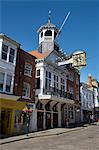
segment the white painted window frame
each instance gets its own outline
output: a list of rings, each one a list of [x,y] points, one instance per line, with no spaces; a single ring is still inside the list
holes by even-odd
[[[28,98],[30,98],[30,84],[26,82],[24,82],[23,85],[23,94],[24,92],[24,85],[26,85],[29,91],[28,90],[28,94],[24,95],[23,96],[23,97]],[[27,92],[27,91],[26,90],[26,92]]]
[[[24,74],[25,75],[31,77],[32,77],[32,65],[29,63],[25,63]]]

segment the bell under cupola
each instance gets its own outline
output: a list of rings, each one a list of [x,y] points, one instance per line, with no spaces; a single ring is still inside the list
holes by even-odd
[[[59,33],[59,29],[53,24],[52,25],[50,17],[49,15],[48,22],[44,25],[43,25],[39,28],[37,32],[39,37],[39,43],[38,50],[40,53],[44,53],[46,51],[51,51],[55,50],[58,51],[59,50],[59,46],[57,42],[56,41],[57,34]]]

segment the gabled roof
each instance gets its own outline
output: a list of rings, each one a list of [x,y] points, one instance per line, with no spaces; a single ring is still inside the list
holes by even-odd
[[[38,50],[34,50],[28,53],[31,54],[31,55],[36,57],[38,59],[43,59],[47,57],[51,52],[52,51],[47,51],[43,53],[38,52]]]

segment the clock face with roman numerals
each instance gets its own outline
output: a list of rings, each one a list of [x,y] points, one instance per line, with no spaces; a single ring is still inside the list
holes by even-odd
[[[73,58],[73,62],[72,66],[75,67],[87,66],[86,65],[86,53],[81,51],[82,52],[79,51],[75,53],[74,53],[72,57]]]

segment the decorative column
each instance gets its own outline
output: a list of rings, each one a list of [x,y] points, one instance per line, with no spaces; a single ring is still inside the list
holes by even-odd
[[[76,122],[76,110],[74,105],[73,108],[73,116],[74,120],[73,118],[75,124]]]
[[[58,104],[57,108],[58,106],[58,127],[61,127],[61,104]]]
[[[14,124],[15,114],[15,110],[13,108],[12,112],[11,116],[12,114],[10,124],[11,124],[10,131],[9,130],[10,135],[13,134],[14,130]]]
[[[84,122],[83,117],[83,109],[81,109],[81,122]]]
[[[43,105],[44,112],[43,117],[43,129],[46,129],[46,114],[45,109],[45,105]]]
[[[68,103],[67,106],[67,119],[66,126],[69,127],[69,116],[68,107]]]
[[[53,111],[51,111],[51,128],[53,128]]]
[[[45,85],[45,78],[44,73],[44,69],[43,66],[40,70],[40,82],[41,86],[40,84],[41,93],[39,94],[43,95],[43,89]]]
[[[32,113],[30,118],[30,122],[29,131],[32,132],[33,131],[37,131],[37,109],[34,109]]]

